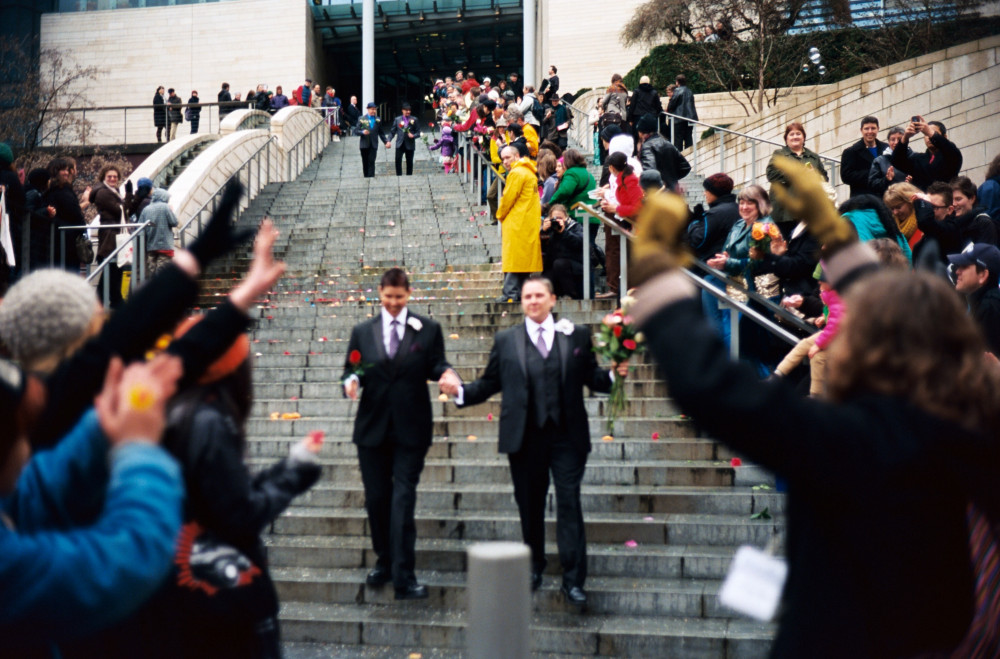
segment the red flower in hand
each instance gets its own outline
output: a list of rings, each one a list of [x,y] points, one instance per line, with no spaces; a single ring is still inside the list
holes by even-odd
[[[627,339],[623,341],[623,345],[626,349],[631,350],[636,350],[636,342],[631,339]]]
[[[622,326],[620,325],[615,325],[613,329],[613,333],[616,338],[621,336],[622,332]]]
[[[349,363],[356,366],[356,365],[360,364],[361,360],[361,355],[360,351],[356,350],[352,350],[349,355]]]

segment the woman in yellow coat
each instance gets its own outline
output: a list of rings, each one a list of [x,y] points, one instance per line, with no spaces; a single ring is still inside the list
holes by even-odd
[[[536,167],[534,161],[521,156],[515,147],[507,146],[501,153],[501,159],[508,172],[497,212],[497,218],[502,224],[502,270],[505,274],[501,301],[519,301],[521,286],[528,275],[543,270],[540,238],[541,210]]]

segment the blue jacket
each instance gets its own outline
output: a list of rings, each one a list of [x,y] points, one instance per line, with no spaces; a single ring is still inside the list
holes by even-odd
[[[175,538],[180,528],[183,488],[178,464],[161,447],[139,442],[122,445],[111,452],[92,409],[56,447],[33,457],[20,476],[14,493],[0,501],[0,510],[15,528],[0,524],[0,633],[6,648],[35,649],[90,634],[126,616],[153,593],[170,570]]]

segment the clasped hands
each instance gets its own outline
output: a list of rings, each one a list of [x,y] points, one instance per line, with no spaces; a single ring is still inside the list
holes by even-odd
[[[458,395],[462,382],[461,378],[458,375],[453,369],[448,369],[443,373],[438,382],[439,388],[441,392],[452,397]]]

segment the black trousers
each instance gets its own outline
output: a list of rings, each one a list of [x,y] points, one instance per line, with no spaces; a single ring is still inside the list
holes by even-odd
[[[379,147],[366,148],[361,148],[360,151],[363,164],[363,174],[365,178],[370,178],[375,176],[375,164]]]
[[[556,505],[556,536],[560,560],[563,570],[563,583],[569,587],[578,586],[583,587],[587,574],[586,540],[580,497],[580,487],[587,460],[587,451],[571,441],[563,424],[557,425],[550,422],[539,429],[533,419],[529,419],[521,449],[517,452],[508,455],[515,496],[519,511],[523,538],[531,551],[533,572],[543,572],[547,563],[545,556],[545,507],[550,478],[555,485]]]
[[[380,566],[391,569],[394,586],[400,588],[415,583],[415,547],[416,535],[415,518],[416,490],[429,446],[416,448],[398,445],[394,431],[390,430],[380,445],[373,447],[357,446],[373,548]]]
[[[557,258],[552,261],[551,266],[542,274],[551,280],[555,289],[555,293],[558,297],[569,296],[573,299],[583,299],[583,264],[575,260],[566,258]]]
[[[413,165],[414,151],[401,148],[397,148],[395,155],[395,170],[397,176],[402,176],[402,162],[405,153],[406,163],[406,175],[408,176],[412,175]]]
[[[116,264],[111,263],[108,268],[98,279],[98,283],[96,287],[96,292],[98,299],[103,305],[104,293],[104,282],[105,272],[108,277],[109,293],[109,308],[116,309],[122,304],[123,300],[121,289],[122,287],[122,271]],[[104,259],[98,259],[99,262]]]
[[[198,132],[200,121],[200,115],[192,115],[192,118],[190,120],[190,129],[191,134],[195,134]]]
[[[675,119],[674,134],[673,144],[680,151],[689,146],[693,146],[693,124],[687,121],[679,120]],[[667,129],[669,132],[669,123]]]

